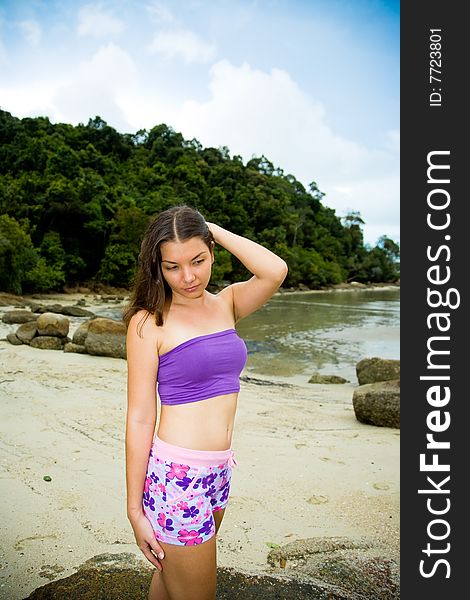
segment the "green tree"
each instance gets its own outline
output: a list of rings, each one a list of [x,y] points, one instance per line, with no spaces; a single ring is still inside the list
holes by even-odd
[[[142,237],[149,222],[149,217],[139,208],[133,205],[126,207],[120,207],[113,218],[111,235],[97,276],[98,280],[121,287],[129,287],[136,267]]]
[[[362,229],[364,222],[358,212],[353,211],[341,219],[323,203],[325,195],[313,180],[306,186],[262,155],[244,163],[240,156],[231,157],[228,147],[205,148],[195,139],[187,140],[165,123],[131,134],[120,134],[97,115],[85,125],[53,124],[45,117],[19,119],[0,109],[0,213],[14,220],[29,240],[24,246],[3,240],[2,266],[20,264],[29,252],[31,266],[28,279],[23,275],[13,283],[3,274],[3,285],[32,289],[58,289],[63,283],[104,282],[127,287],[134,273],[142,233],[150,218],[165,209],[185,202],[198,208],[207,219],[267,246],[287,261],[290,270],[284,284],[318,287],[342,281],[387,281],[399,277],[399,247],[385,235],[374,248],[364,245]],[[220,251],[212,278],[238,281],[249,276],[243,264]],[[22,235],[9,232],[15,239]]]
[[[6,215],[0,215],[0,289],[4,291],[16,294],[23,294],[23,287],[25,283],[30,281],[30,273],[37,264],[39,258],[37,252],[33,246],[30,236],[16,220]]]
[[[31,282],[39,286],[40,289],[46,290],[50,289],[57,290],[61,288],[65,281],[65,274],[64,269],[66,262],[66,254],[62,246],[60,235],[56,232],[47,232],[44,237],[39,248],[40,256],[37,264],[29,275]]]

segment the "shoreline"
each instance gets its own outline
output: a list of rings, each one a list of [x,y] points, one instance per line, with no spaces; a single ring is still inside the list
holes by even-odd
[[[18,295],[7,292],[0,291],[0,306],[5,306],[38,300],[45,300],[70,299],[74,300],[85,299],[89,299],[90,297],[108,299],[120,297],[125,300],[130,294],[130,290],[122,288],[114,288],[110,286],[99,286],[94,290],[84,287],[76,286],[76,287],[65,289],[61,291],[39,292]],[[306,293],[321,293],[357,291],[376,291],[400,289],[400,282],[395,283],[379,283],[375,284],[349,283],[344,283],[327,286],[317,289],[312,289],[302,286],[295,288],[280,288],[275,294]],[[220,291],[224,287],[211,284],[211,291],[216,292]]]
[[[322,293],[339,292],[362,291],[376,291],[400,289],[400,283],[386,283],[368,284],[356,283],[358,284],[350,283],[344,283],[340,284],[335,284],[330,286],[326,286],[318,289],[306,289],[302,287],[281,289],[276,293],[286,294],[291,293]]]

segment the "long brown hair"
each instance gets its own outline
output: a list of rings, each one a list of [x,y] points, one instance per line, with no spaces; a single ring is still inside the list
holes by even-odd
[[[155,321],[158,327],[163,324],[163,308],[167,297],[171,297],[171,290],[163,276],[161,266],[161,244],[170,241],[185,241],[192,237],[200,237],[210,250],[214,239],[202,214],[196,209],[187,205],[178,205],[159,213],[151,223],[144,234],[139,255],[137,268],[128,305],[123,314],[123,319],[127,327],[133,315],[142,310],[148,311],[144,321],[151,314],[155,316]]]

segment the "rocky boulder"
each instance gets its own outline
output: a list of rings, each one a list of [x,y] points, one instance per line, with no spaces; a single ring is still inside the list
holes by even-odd
[[[29,344],[32,340],[37,334],[38,329],[37,328],[37,321],[30,321],[20,325],[16,331],[16,336],[20,339],[22,343]]]
[[[28,322],[37,320],[38,316],[34,314],[29,310],[12,310],[4,313],[2,317],[2,322],[9,324],[20,324]]]
[[[83,308],[79,306],[64,306],[62,312],[62,314],[69,316],[78,317],[93,317],[95,316],[93,312]]]
[[[86,354],[87,352],[86,347],[83,345],[72,343],[73,342],[69,342],[65,344],[64,348],[64,352],[71,353],[77,353]]]
[[[80,324],[79,326],[75,331],[73,335],[73,343],[79,345],[83,345],[84,347],[86,336],[87,338],[89,326],[91,322],[91,319]]]
[[[65,337],[68,335],[70,323],[68,318],[59,314],[50,312],[47,312],[40,315],[37,320],[38,336],[44,336]]]
[[[376,357],[371,358],[365,358],[356,364],[356,373],[359,385],[361,385],[384,381],[400,379],[400,360],[384,359]]]
[[[373,541],[363,540],[357,541],[340,537],[329,538],[319,537],[298,540],[276,548],[268,554],[268,562],[277,573],[294,574],[298,577],[302,574],[323,589],[324,594],[313,595],[312,598],[334,598],[388,600],[400,599],[399,563],[393,556],[387,556],[383,549],[375,545]]]
[[[80,317],[93,317],[94,313],[79,306],[75,305],[70,305],[52,304],[45,306],[36,304],[31,307],[34,312],[43,314],[47,312],[51,313],[60,314],[67,316]]]
[[[40,349],[55,350],[63,350],[63,342],[66,338],[60,338],[56,336],[51,336],[41,335],[33,338],[30,343],[30,346],[36,348]]]
[[[24,600],[49,600],[53,599],[82,600],[147,600],[149,587],[154,569],[146,562],[130,553],[104,554],[93,557],[80,566],[77,572],[37,588]],[[234,569],[217,567],[217,600],[312,600],[316,599],[341,600],[356,600],[365,598],[329,585],[319,585],[283,575],[263,575],[240,572]],[[47,567],[43,567],[44,577],[50,572]],[[381,600],[384,596],[376,596]]]
[[[400,383],[399,379],[362,385],[355,389],[353,395],[353,406],[357,420],[363,423],[386,427],[400,428]]]
[[[8,333],[6,337],[7,340],[10,344],[15,345],[22,345],[23,343],[17,336],[15,333]]]
[[[113,319],[98,317],[89,322],[88,332],[84,344],[86,349],[89,354],[119,358],[126,358],[126,327],[124,323]]]

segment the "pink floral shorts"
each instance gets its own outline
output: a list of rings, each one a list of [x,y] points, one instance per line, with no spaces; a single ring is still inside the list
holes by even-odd
[[[150,452],[143,496],[143,510],[152,525],[157,539],[170,544],[186,546],[200,544],[209,539],[216,533],[213,512],[224,509],[228,502],[232,469],[236,463],[232,449],[220,451],[205,451],[188,449],[170,444],[155,436]]]

